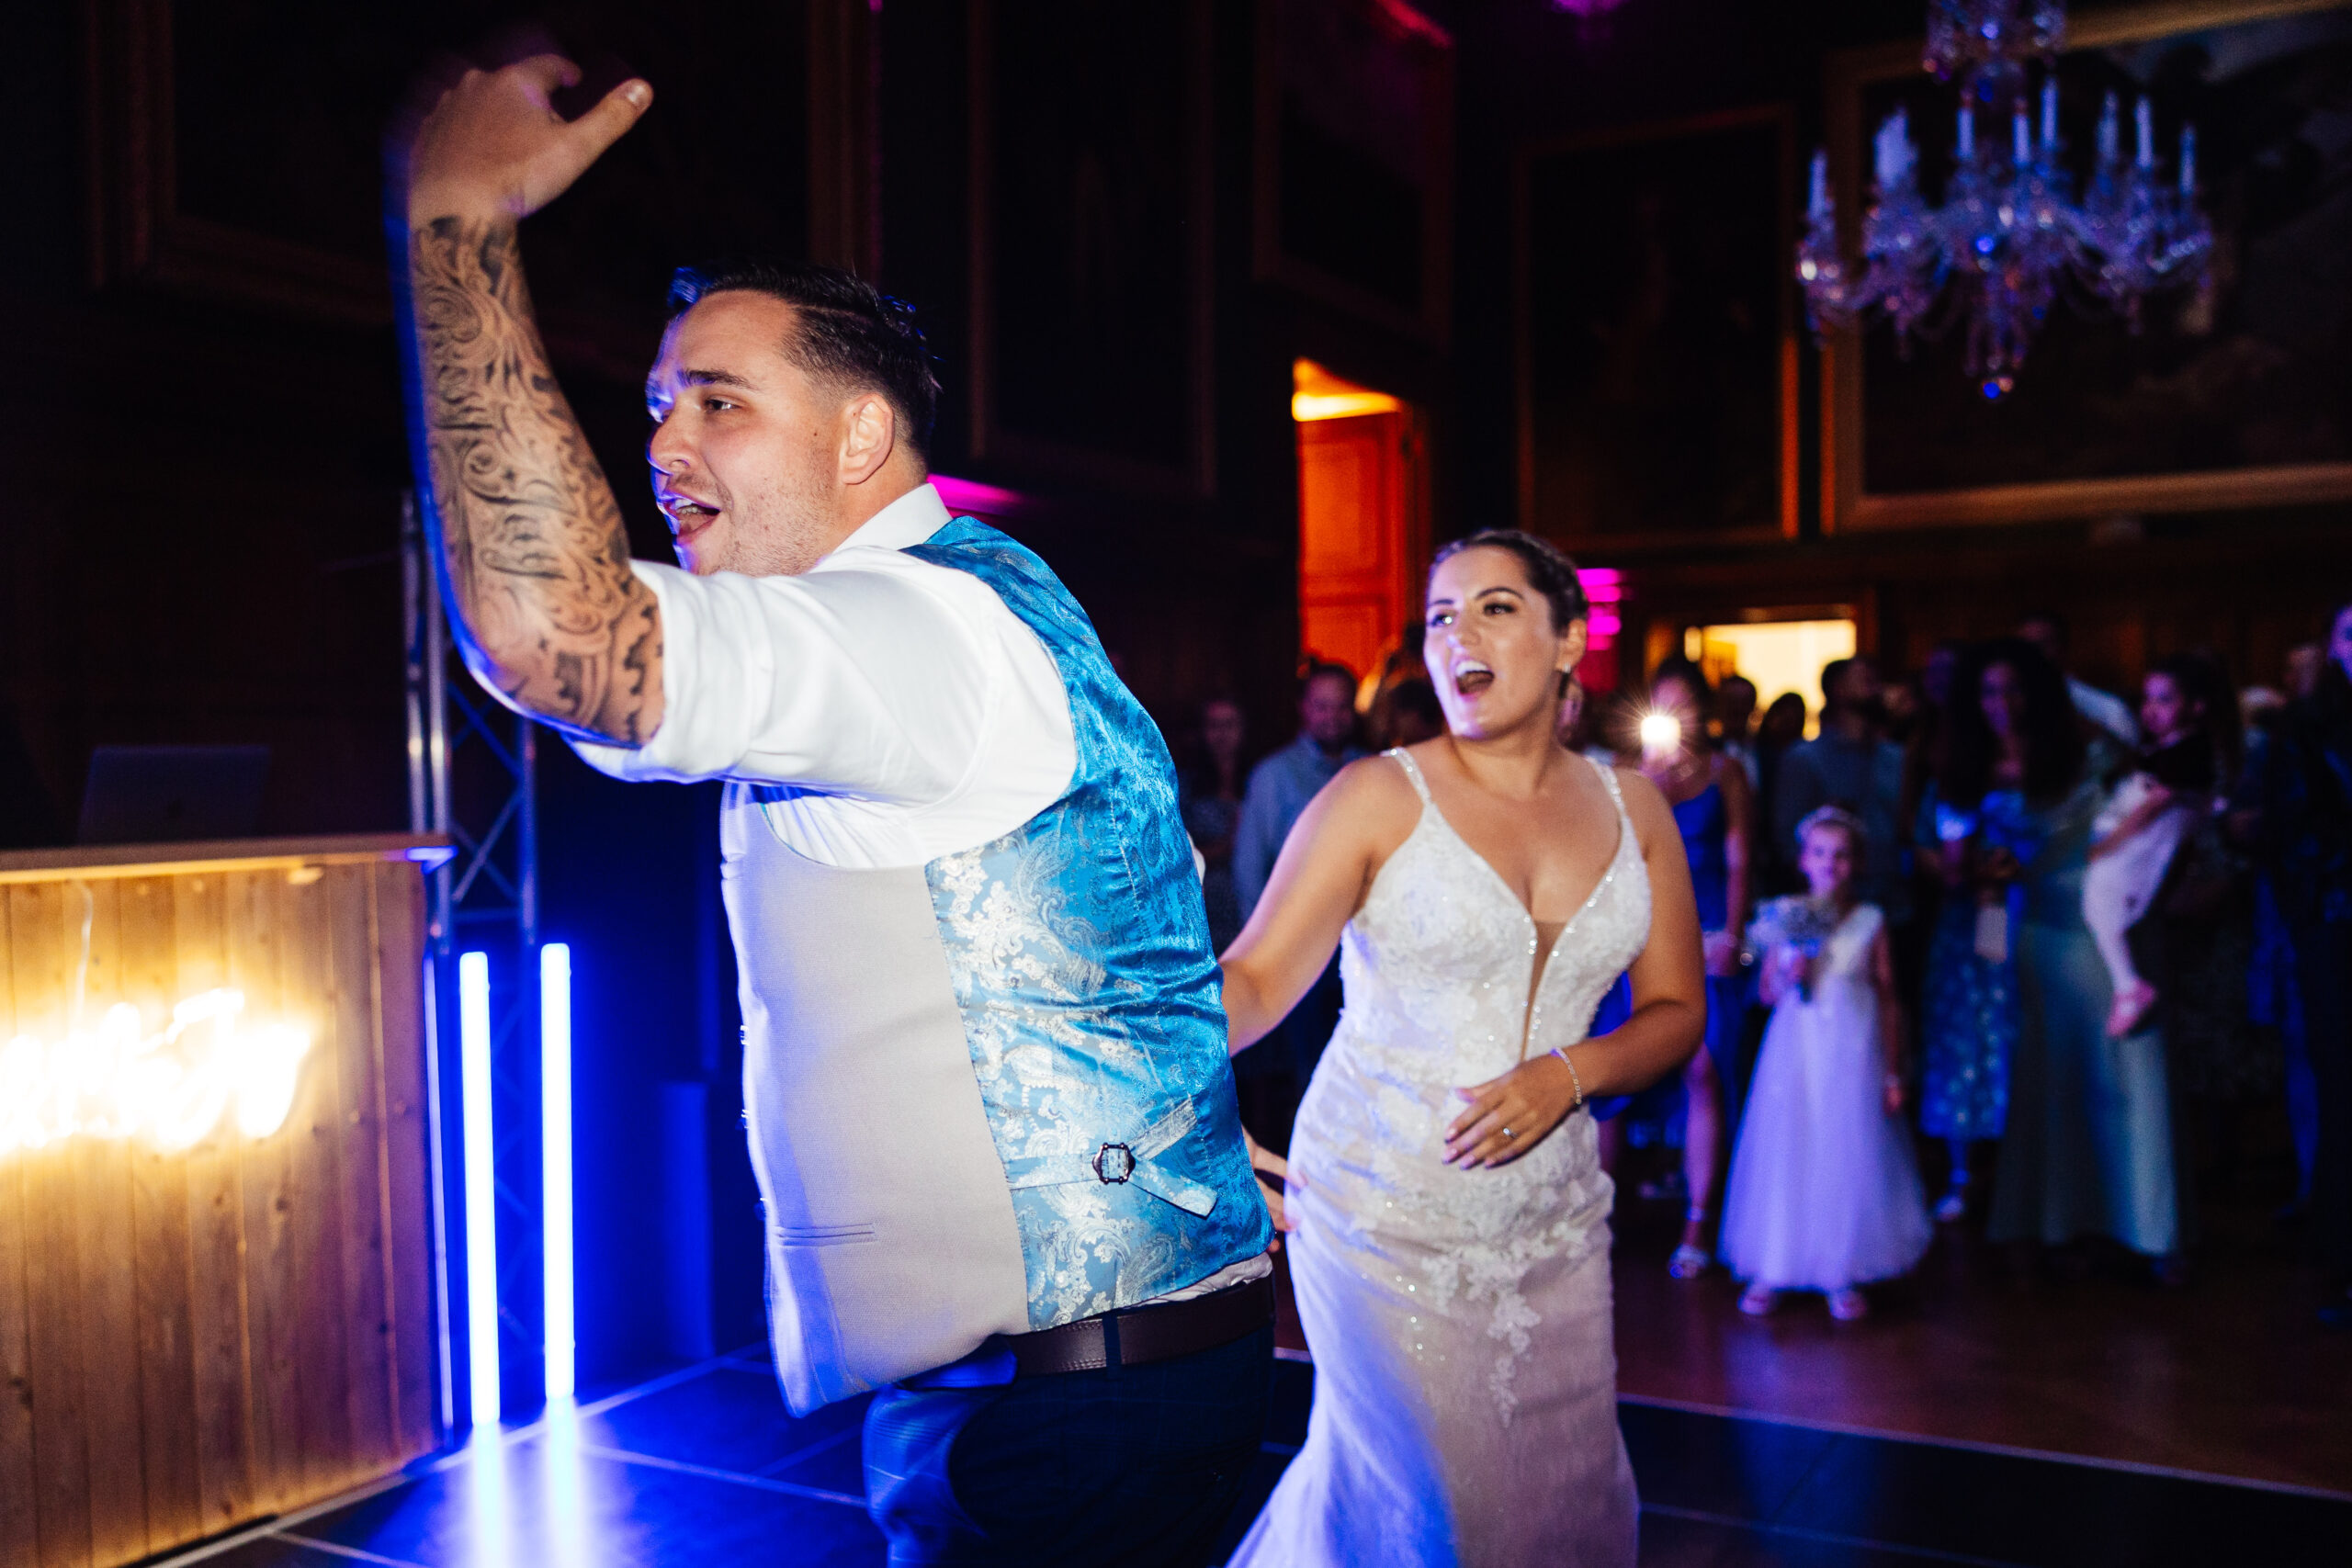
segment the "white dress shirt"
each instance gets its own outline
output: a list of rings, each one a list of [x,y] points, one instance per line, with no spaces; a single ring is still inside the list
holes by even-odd
[[[978,577],[905,555],[951,520],[938,491],[926,483],[891,502],[801,576],[692,575],[675,567],[636,560],[632,568],[660,601],[664,708],[655,734],[639,748],[573,742],[590,766],[625,782],[723,779],[786,787],[763,810],[777,835],[796,852],[837,869],[912,866],[1002,837],[1060,797],[1075,771],[1076,749],[1067,694],[1054,661],[1033,632]]]

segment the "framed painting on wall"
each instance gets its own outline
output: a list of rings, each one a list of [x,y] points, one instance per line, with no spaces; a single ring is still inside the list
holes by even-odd
[[[1254,254],[1256,275],[1360,317],[1427,340],[1443,342],[1450,333],[1454,51],[1452,36],[1403,0],[1259,0]]]
[[[969,390],[975,457],[1138,491],[1194,497],[1213,491],[1210,128],[1210,6],[1204,0],[1154,6],[1087,5],[1079,0],[971,0],[969,284],[972,329]]]
[[[453,0],[352,0],[327,6],[277,0],[226,6],[159,0],[83,0],[88,58],[89,247],[95,283],[132,282],[295,314],[374,324],[393,315],[384,261],[380,146],[384,125],[426,62],[451,54],[503,59],[552,47],[572,55],[585,77],[558,106],[575,115],[631,73],[653,82],[656,104],[571,190],[524,225],[524,246],[543,330],[559,361],[636,382],[659,342],[668,276],[676,265],[723,254],[804,256],[808,239],[808,20],[803,7],[742,0],[687,0],[662,14],[619,0],[553,0],[534,8]]]
[[[1788,266],[1794,159],[1792,117],[1786,106],[1774,105],[1536,143],[1521,150],[1515,165],[1519,505],[1521,526],[1573,547],[1625,549],[1792,538],[1797,531],[1796,318]]]
[[[2184,124],[2197,128],[2199,197],[2215,234],[2208,283],[2148,297],[2139,330],[2073,286],[2050,312],[2008,391],[1990,397],[1965,370],[1965,333],[1936,319],[1906,355],[1881,324],[1832,337],[1825,347],[1825,527],[1838,530],[2017,522],[2352,500],[2352,157],[2341,127],[2352,88],[2352,6],[2342,0],[2211,0],[2076,13],[2057,71],[2062,133],[2077,179],[2085,177],[2104,96],[2151,98],[2165,177]],[[1898,107],[1908,111],[1927,195],[1940,197],[1956,134],[1957,89],[1923,74],[1916,43],[1834,56],[1827,73],[1827,151],[1849,254],[1857,250],[1868,139]]]

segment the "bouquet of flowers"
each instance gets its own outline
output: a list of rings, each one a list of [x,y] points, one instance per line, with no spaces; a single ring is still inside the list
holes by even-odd
[[[1774,899],[1764,906],[1751,924],[1750,941],[1767,951],[1777,948],[1792,951],[1810,961],[1817,959],[1840,923],[1838,913],[1828,903],[1807,897],[1792,897]],[[1800,995],[1807,1003],[1813,999],[1810,977],[1799,985]]]

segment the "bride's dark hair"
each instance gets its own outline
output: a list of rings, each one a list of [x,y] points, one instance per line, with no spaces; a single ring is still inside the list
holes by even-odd
[[[1509,551],[1518,558],[1532,587],[1547,602],[1555,631],[1564,631],[1571,623],[1588,618],[1589,602],[1573,560],[1548,541],[1517,529],[1483,529],[1447,543],[1437,551],[1430,564],[1432,577],[1438,566],[1456,554],[1476,547],[1495,547]]]

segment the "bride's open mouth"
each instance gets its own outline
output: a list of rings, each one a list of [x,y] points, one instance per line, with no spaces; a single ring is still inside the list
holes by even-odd
[[[1495,676],[1490,668],[1479,660],[1464,659],[1456,662],[1453,670],[1453,675],[1457,693],[1465,696],[1472,696],[1483,692],[1494,683]]]

